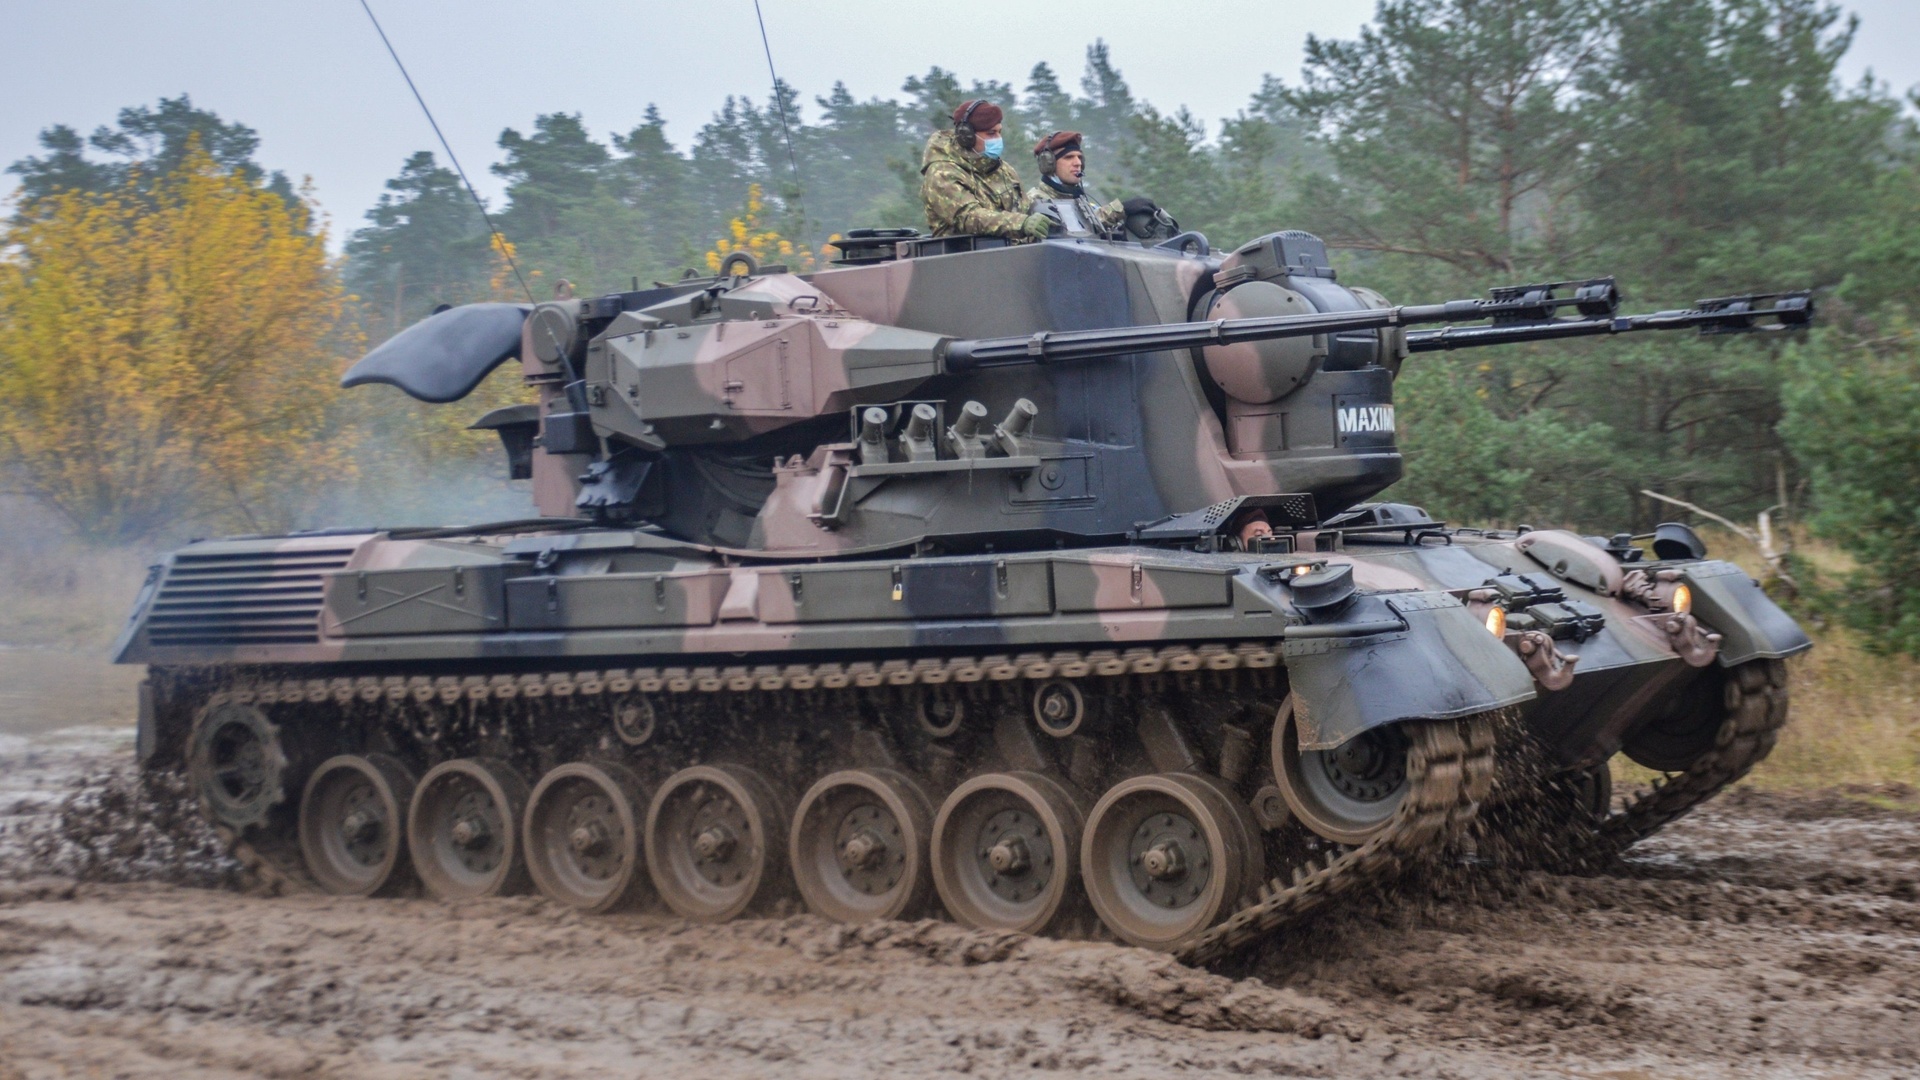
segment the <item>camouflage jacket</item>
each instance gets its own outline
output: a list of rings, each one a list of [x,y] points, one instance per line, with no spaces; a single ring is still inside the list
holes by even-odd
[[[1047,184],[1042,177],[1026,195],[1026,205],[1030,211],[1040,202],[1048,200],[1069,200],[1079,204],[1082,216],[1097,229],[1109,234],[1117,233],[1124,225],[1126,216],[1120,200],[1113,200],[1104,204],[1096,204],[1082,187],[1082,194],[1077,197],[1071,197]]]
[[[920,194],[933,236],[973,234],[1002,237],[1022,243],[1030,239],[1021,231],[1029,214],[1019,178],[1010,163],[958,148],[952,132],[942,130],[929,138],[923,158]]]

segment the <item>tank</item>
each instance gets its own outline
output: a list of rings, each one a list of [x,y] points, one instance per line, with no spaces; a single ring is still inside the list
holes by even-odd
[[[1810,641],[1749,577],[1675,523],[1644,536],[1450,527],[1412,506],[1372,500],[1400,477],[1392,384],[1415,354],[1515,342],[1664,330],[1770,333],[1806,326],[1814,312],[1805,293],[1727,297],[1676,311],[1623,316],[1612,279],[1506,286],[1480,298],[1405,306],[1339,281],[1313,235],[1275,232],[1222,255],[1194,232],[1151,246],[1068,231],[1038,244],[860,229],[839,242],[836,262],[808,275],[734,255],[716,276],[587,299],[454,307],[406,329],[357,363],[344,384],[386,383],[428,402],[456,403],[501,363],[518,362],[531,401],[483,416],[541,516],[479,527],[343,529],[192,543],[153,567],[116,654],[146,666],[137,745],[148,766],[187,769],[209,817],[267,879],[337,893],[473,897],[531,890],[591,912],[651,904],[696,921],[805,909],[844,922],[940,915],[985,930],[1112,938],[1204,963],[1226,958],[1338,896],[1382,887],[1419,862],[1504,838],[1539,855],[1609,857],[1710,796],[1764,758],[1787,715],[1784,660]],[[1617,752],[1673,776],[1650,794],[1613,805],[1606,764]]]

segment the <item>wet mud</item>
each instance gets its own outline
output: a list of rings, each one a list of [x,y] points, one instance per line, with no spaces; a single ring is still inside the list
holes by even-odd
[[[581,916],[530,896],[463,903],[247,895],[242,875],[179,810],[178,788],[130,776],[124,730],[84,729],[0,746],[0,1076],[605,1076],[697,1071],[704,1077],[897,1077],[1063,1073],[1109,1076],[1723,1077],[1910,1076],[1920,1068],[1920,815],[1842,794],[1786,796],[1739,790],[1670,829],[1610,872],[1575,877],[1458,866],[1312,921],[1228,971],[1194,971],[1153,953],[1107,944],[976,933],[936,921],[843,928],[806,915],[703,927],[648,914]]]

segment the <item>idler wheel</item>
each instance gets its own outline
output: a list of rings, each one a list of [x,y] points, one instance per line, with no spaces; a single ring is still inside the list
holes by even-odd
[[[1294,816],[1316,835],[1339,844],[1360,845],[1389,826],[1410,786],[1406,770],[1407,739],[1394,725],[1371,729],[1330,750],[1301,751],[1291,696],[1281,706],[1274,728],[1272,748],[1273,768],[1279,786]]]
[[[821,779],[803,796],[793,818],[789,848],[796,883],[810,910],[828,918],[849,923],[913,916],[924,903],[930,882],[928,851],[932,806],[923,791],[909,778],[890,769],[840,770]]]
[[[1665,695],[1664,708],[1627,735],[1621,750],[1635,763],[1657,772],[1681,772],[1718,747],[1718,737],[1732,706],[1734,694],[1759,691],[1765,684],[1764,665],[1753,662],[1730,669],[1707,669],[1677,693]]]
[[[206,711],[195,725],[188,749],[189,774],[196,792],[215,820],[237,829],[264,824],[270,812],[286,798],[285,784],[291,769],[277,729],[259,708],[229,702]]]
[[[639,777],[619,764],[574,762],[549,770],[532,792],[525,811],[523,833],[528,871],[540,893],[562,904],[591,912],[605,912],[641,903],[651,894],[651,882],[640,858],[641,806]]]
[[[675,773],[656,791],[645,817],[646,859],[655,889],[674,911],[687,919],[719,923],[761,906],[783,887],[783,844],[788,830],[788,804],[775,787],[757,772],[737,765],[694,766]]]
[[[415,870],[430,894],[442,899],[462,899],[526,892],[528,878],[519,834],[529,797],[527,784],[508,764],[494,759],[470,758],[444,762],[428,771],[419,782],[408,813],[407,842]]]
[[[975,928],[1039,933],[1057,917],[1074,889],[1085,808],[1067,788],[1037,772],[1012,772],[977,776],[960,785],[945,801],[932,826],[931,864],[935,887],[947,910],[957,921]]]
[[[1172,951],[1224,917],[1243,893],[1257,881],[1257,871],[1244,838],[1249,828],[1229,800],[1214,786],[1188,774],[1168,773],[1136,776],[1111,787],[1089,814],[1081,851],[1081,869],[1088,897],[1100,919],[1116,936],[1133,945]]]
[[[299,808],[298,829],[300,848],[309,874],[324,891],[337,895],[370,896],[394,891],[411,878],[412,869],[405,857],[405,820],[416,786],[412,773],[398,760],[382,754],[336,756],[320,764],[307,782]]]

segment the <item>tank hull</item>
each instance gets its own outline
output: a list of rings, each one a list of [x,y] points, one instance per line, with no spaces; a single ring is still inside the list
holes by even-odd
[[[635,531],[588,529],[512,535],[341,534],[196,543],[156,567],[118,649],[120,662],[149,664],[139,745],[150,766],[190,768],[229,834],[285,877],[357,881],[359,891],[393,890],[311,837],[392,835],[369,867],[412,866],[433,891],[540,886],[571,903],[665,896],[690,910],[748,914],[800,898],[835,917],[896,917],[945,909],[1004,928],[1111,934],[1198,960],[1214,959],[1358,882],[1385,880],[1415,854],[1439,851],[1494,797],[1494,770],[1529,760],[1536,780],[1600,765],[1621,748],[1711,758],[1731,674],[1801,651],[1808,643],[1747,578],[1714,561],[1651,564],[1634,579],[1600,548],[1568,549],[1565,534],[1493,535],[1431,529],[1350,534],[1321,528],[1258,552],[1184,550],[1142,543],[1092,549],[768,563]],[[1050,907],[981,883],[1009,879],[952,853],[957,843],[1021,860],[1023,849],[953,830],[1009,829],[1029,811],[1050,830],[1020,835],[1066,865],[1045,882]],[[735,827],[757,836],[752,891],[707,903],[713,850],[744,859],[718,823],[690,833],[709,804],[736,807]],[[1186,862],[1165,881],[1127,869],[1178,841],[1129,838],[1160,819],[1192,823],[1207,877]],[[900,865],[883,873],[845,853],[867,851],[847,807],[866,808],[901,829]],[[621,837],[597,863],[556,839],[585,808]],[[1662,608],[1654,578],[1690,584],[1703,620]],[[597,891],[578,867],[621,859],[619,892]],[[488,821],[516,845],[459,847]],[[1310,578],[1345,583],[1333,602],[1300,584]],[[497,802],[491,817],[454,818],[477,799]],[[302,794],[322,760],[328,785]],[[404,841],[394,806],[412,803]],[[1168,897],[1177,919],[1139,898]],[[681,840],[708,854],[670,857]],[[394,820],[368,826],[370,805]]]

